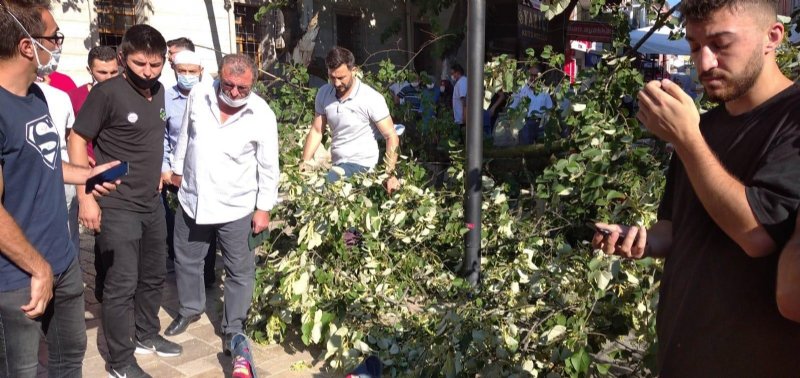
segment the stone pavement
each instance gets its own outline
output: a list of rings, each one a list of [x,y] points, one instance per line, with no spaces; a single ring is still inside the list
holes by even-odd
[[[207,291],[207,301],[206,312],[200,320],[190,325],[186,332],[168,339],[183,345],[183,353],[180,357],[164,358],[155,355],[137,356],[137,361],[144,370],[154,377],[229,377],[231,373],[231,358],[222,354],[222,339],[220,333],[220,323],[222,316],[222,257],[217,256],[217,286]],[[253,344],[253,353],[259,377],[279,377],[283,378],[306,377],[334,377],[322,371],[322,362],[315,362],[314,357],[320,354],[319,350],[310,350],[304,346],[297,336],[288,336],[283,345],[263,345]],[[93,247],[94,237],[82,233],[80,257],[85,286],[87,341],[87,350],[84,360],[83,373],[84,377],[108,377],[106,363],[107,351],[100,321],[101,308],[94,296],[94,280],[95,276]],[[177,314],[178,304],[174,274],[168,274],[160,314],[162,336],[163,331]],[[42,365],[47,362],[46,345],[43,340],[40,350],[40,377],[46,377],[46,371]]]

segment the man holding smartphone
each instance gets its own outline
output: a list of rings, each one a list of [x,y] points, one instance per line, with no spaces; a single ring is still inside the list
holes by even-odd
[[[94,151],[98,164],[114,159],[129,162],[129,173],[116,192],[98,202],[78,188],[80,204],[79,219],[84,226],[97,232],[95,240],[105,274],[102,290],[102,321],[109,354],[112,377],[149,377],[137,364],[134,354],[156,353],[164,358],[182,354],[182,347],[159,336],[160,324],[158,316],[166,273],[166,221],[159,193],[160,175],[165,127],[164,89],[158,81],[165,60],[166,42],[157,30],[147,25],[135,25],[126,31],[118,51],[121,65],[125,70],[123,75],[112,78],[93,88],[76,120],[69,142],[70,155],[76,164],[88,164],[86,145],[89,140],[95,140]]]
[[[777,2],[765,0],[741,1],[682,0],[679,11],[685,18],[687,40],[707,97],[721,104],[700,116],[692,99],[676,84],[668,80],[650,82],[639,94],[639,119],[653,133],[676,148],[667,175],[666,191],[658,212],[658,222],[649,229],[643,227],[597,224],[611,234],[595,233],[592,243],[606,252],[634,258],[649,256],[665,258],[657,315],[659,376],[797,376],[800,366],[796,353],[800,348],[800,325],[782,317],[776,305],[775,284],[779,253],[792,232],[800,195],[800,87],[782,74],[776,62],[776,51],[784,37],[784,25],[777,20]]]
[[[0,352],[0,377],[37,377],[39,341],[44,336],[48,346],[48,375],[56,377],[81,377],[86,344],[86,333],[82,277],[75,247],[69,240],[64,183],[77,184],[117,163],[113,162],[91,169],[72,165],[63,161],[60,152],[61,142],[42,90],[33,83],[37,76],[45,76],[53,70],[64,38],[50,11],[50,1],[29,1],[7,0],[0,3],[0,132]],[[116,186],[107,182],[104,187],[95,187],[94,194],[106,194]]]

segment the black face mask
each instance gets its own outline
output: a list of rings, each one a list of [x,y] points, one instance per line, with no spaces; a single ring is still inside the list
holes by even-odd
[[[136,87],[143,90],[147,90],[152,88],[156,83],[161,75],[158,75],[150,79],[146,79],[134,73],[126,64],[125,67],[125,71],[127,79]]]

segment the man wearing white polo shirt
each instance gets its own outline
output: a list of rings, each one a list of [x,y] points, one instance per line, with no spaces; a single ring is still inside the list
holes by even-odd
[[[326,60],[330,82],[319,89],[315,101],[315,115],[311,129],[306,138],[303,152],[301,170],[305,168],[314,155],[321,142],[325,125],[330,125],[332,134],[331,151],[333,167],[326,178],[331,182],[373,169],[378,162],[379,151],[376,139],[376,131],[380,133],[386,141],[385,164],[389,176],[384,183],[386,190],[391,193],[399,188],[399,182],[395,176],[395,167],[399,142],[389,110],[384,97],[374,89],[354,77],[355,61],[353,54],[347,49],[335,46],[327,55]]]

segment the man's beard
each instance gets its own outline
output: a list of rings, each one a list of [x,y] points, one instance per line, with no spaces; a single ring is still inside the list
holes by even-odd
[[[734,77],[726,74],[719,75],[713,71],[708,71],[702,74],[700,78],[702,83],[706,77],[723,79],[724,87],[716,89],[711,89],[704,87],[708,99],[715,102],[723,103],[738,99],[750,90],[754,85],[763,68],[764,63],[761,54],[762,48],[757,48],[749,58],[742,73]]]
[[[337,93],[338,95],[342,95],[346,93],[352,86],[353,85],[353,81],[352,76],[348,84],[342,84],[341,86],[337,87],[336,88]]]

